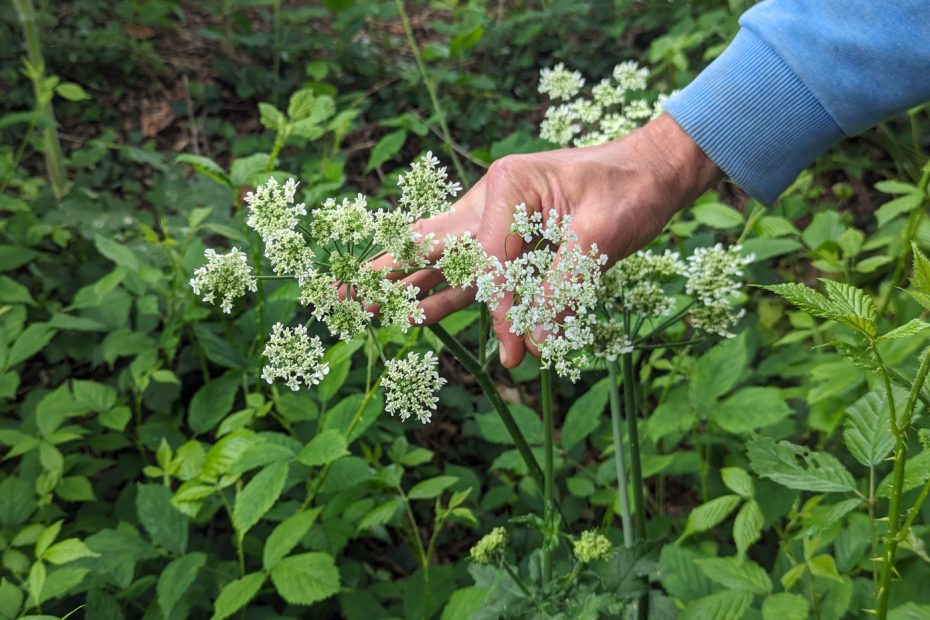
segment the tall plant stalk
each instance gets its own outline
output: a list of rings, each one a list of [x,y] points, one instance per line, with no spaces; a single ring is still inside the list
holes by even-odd
[[[628,424],[632,484],[633,488],[633,499],[635,515],[635,542],[643,542],[646,537],[646,516],[638,431],[635,384],[632,353],[626,353],[621,356],[621,366],[623,374],[624,411]],[[649,615],[649,596],[647,591],[637,602],[637,615],[640,620],[647,620]]]
[[[890,381],[881,361],[889,404],[890,418],[889,423],[896,440],[893,457],[894,464],[892,478],[892,486],[887,523],[887,530],[882,560],[882,569],[877,598],[876,610],[879,620],[885,620],[887,616],[892,575],[895,571],[894,565],[897,548],[906,529],[900,527],[902,498],[904,490],[907,440],[906,436],[917,401],[930,368],[930,350],[925,352],[907,400],[901,418],[896,415]],[[907,528],[912,520],[908,517]],[[877,347],[873,348],[877,355]]]
[[[34,7],[32,0],[12,0],[23,31],[28,61],[38,73],[33,79],[33,83],[38,115],[43,118],[43,143],[47,172],[52,189],[57,197],[63,196],[67,188],[67,179],[62,151],[52,104],[43,84],[44,73],[44,62]]]
[[[448,126],[444,110],[439,100],[435,86],[422,58],[418,44],[415,39],[408,15],[405,8],[403,0],[395,0],[396,7],[401,20],[408,46],[415,60],[418,70],[426,88],[439,122],[444,144],[459,177],[467,187],[469,183],[465,170],[455,148]]]
[[[618,482],[618,496],[620,507],[621,528],[625,547],[630,548],[632,545],[634,536],[630,509],[625,450],[623,446],[622,420],[619,390],[618,369],[615,361],[608,361],[609,381],[609,400],[611,416],[614,451],[614,458]]]
[[[552,508],[554,497],[554,466],[553,462],[554,458],[552,410],[552,381],[551,370],[543,367],[540,371],[540,380],[541,398],[544,432],[544,510],[543,517],[547,535],[554,521],[554,517]],[[543,584],[551,581],[553,572],[552,561],[552,546],[549,540],[545,540],[543,546]]]

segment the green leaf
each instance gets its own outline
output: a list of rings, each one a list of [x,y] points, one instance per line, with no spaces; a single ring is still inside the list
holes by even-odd
[[[45,323],[32,323],[21,333],[12,346],[8,354],[5,366],[9,368],[31,357],[43,349],[49,343],[56,333],[55,329]]]
[[[903,485],[903,492],[907,492],[924,484],[930,476],[930,450],[925,449],[915,456],[908,458],[905,465],[905,471]],[[882,497],[890,497],[893,484],[892,478],[893,473],[885,477],[880,484],[878,490],[878,495]]]
[[[198,389],[190,402],[188,413],[188,424],[196,434],[204,433],[214,428],[232,409],[240,379],[240,374],[233,372],[228,372],[218,378],[211,380]]]
[[[287,113],[288,117],[293,121],[302,120],[309,117],[315,108],[316,96],[312,90],[308,89],[302,89],[293,93],[289,101]]]
[[[762,607],[762,616],[763,620],[806,620],[809,616],[809,606],[806,598],[797,594],[785,593],[776,593],[768,596],[763,600]]]
[[[661,550],[658,566],[661,582],[664,588],[674,597],[683,600],[692,600],[703,597],[711,592],[714,586],[697,566],[695,561],[706,557],[692,549],[675,545],[665,545]]]
[[[52,545],[42,554],[42,559],[52,564],[64,564],[81,558],[90,557],[96,557],[100,555],[94,552],[88,548],[84,542],[76,538],[68,538]]]
[[[247,605],[256,595],[267,578],[263,572],[256,572],[230,582],[221,591],[215,602],[211,620],[222,620],[232,615]]]
[[[848,326],[874,337],[877,332],[875,321],[877,314],[877,310],[870,295],[864,291],[848,284],[822,279],[823,285],[828,298],[835,308],[834,319]]]
[[[561,429],[560,440],[564,450],[570,451],[598,428],[604,419],[603,412],[608,401],[610,386],[608,379],[603,379],[594,385],[578,399],[573,402],[566,415]]]
[[[710,418],[725,431],[734,434],[746,434],[776,424],[790,415],[792,410],[785,402],[781,392],[778,388],[770,387],[748,387],[739,390],[711,410]]]
[[[910,279],[910,286],[925,295],[930,295],[930,260],[921,250],[917,244],[912,242],[913,266],[913,273]]]
[[[874,187],[881,192],[887,194],[903,194],[922,193],[918,187],[910,183],[892,179],[877,182]]]
[[[178,155],[175,159],[175,163],[184,163],[189,165],[198,173],[216,182],[229,187],[233,187],[233,184],[222,168],[215,162],[211,159],[203,156],[185,153]]]
[[[721,591],[702,598],[688,604],[679,616],[679,620],[740,620],[752,603],[753,595],[747,592],[731,591]]]
[[[240,536],[244,536],[247,531],[258,522],[261,518],[275,503],[283,490],[288,473],[289,465],[286,461],[279,461],[268,466],[251,479],[237,496],[232,516],[233,522]]]
[[[733,492],[745,498],[751,498],[754,493],[754,486],[752,478],[745,470],[735,467],[726,467],[721,469],[721,475],[723,483]]]
[[[698,566],[709,579],[731,590],[746,592],[762,596],[771,592],[772,583],[766,571],[760,566],[751,560],[734,557],[722,557],[696,560]]]
[[[34,490],[30,484],[17,477],[10,475],[0,483],[0,524],[10,526],[22,523],[27,520],[37,506]]]
[[[14,618],[18,617],[24,596],[22,591],[5,578],[0,577],[0,617]]]
[[[829,555],[823,554],[812,558],[807,562],[808,568],[813,576],[825,578],[839,580],[840,576],[833,557]]]
[[[398,153],[405,143],[407,138],[407,131],[403,129],[398,129],[383,136],[376,144],[372,150],[370,156],[365,172],[369,172],[380,166],[392,158]]]
[[[543,443],[543,426],[538,414],[527,406],[512,404],[508,408],[529,445],[539,445]],[[475,416],[481,436],[488,441],[497,444],[512,445],[513,441],[499,416],[495,413],[488,413]]]
[[[27,288],[21,284],[6,276],[0,276],[0,303],[5,304],[23,304],[34,305],[35,301]]]
[[[91,98],[80,85],[72,82],[61,82],[55,89],[56,94],[69,101],[76,102],[83,101]]]
[[[57,537],[59,534],[64,520],[59,520],[44,528],[37,538],[35,545],[35,553],[36,557],[41,558]]]
[[[169,563],[159,576],[156,588],[158,604],[165,618],[170,618],[174,608],[196,579],[198,571],[206,563],[206,557],[204,553],[197,552],[186,555],[176,559]]]
[[[234,159],[231,165],[229,178],[230,182],[234,187],[238,188],[253,184],[256,176],[264,172],[267,168],[270,157],[267,153],[257,153],[243,158]]]
[[[397,512],[403,505],[403,501],[399,498],[393,498],[372,509],[362,517],[357,526],[357,531],[360,532],[373,527],[385,525],[393,519]]]
[[[96,247],[100,254],[109,259],[121,267],[133,272],[138,270],[140,265],[135,255],[130,249],[103,235],[97,234],[94,239]]]
[[[875,212],[875,216],[878,222],[879,227],[883,226],[903,213],[907,213],[921,206],[924,200],[924,196],[919,193],[912,193],[897,198],[883,204]]]
[[[112,409],[99,415],[97,419],[105,428],[121,432],[125,429],[131,418],[131,410],[125,406],[120,406]]]
[[[825,297],[813,289],[803,284],[791,283],[786,283],[760,287],[780,295],[803,311],[816,317],[830,319],[835,315],[835,306]]]
[[[262,102],[258,104],[260,116],[260,121],[263,126],[268,129],[277,132],[283,130],[287,123],[285,115],[270,103]]]
[[[477,614],[483,609],[487,591],[476,586],[469,586],[455,591],[450,597],[443,610],[440,620],[460,620],[474,617]]]
[[[884,340],[901,338],[905,338],[917,335],[930,328],[930,324],[920,319],[912,319],[911,321],[888,332],[879,337],[879,340]]]
[[[725,495],[714,499],[692,510],[689,514],[683,536],[706,531],[716,526],[726,519],[741,502],[742,498],[737,495]]]
[[[748,361],[748,354],[745,335],[724,341],[709,350],[697,360],[692,371],[689,384],[689,400],[694,408],[704,412],[710,410],[716,399],[730,391],[737,383]]]
[[[91,411],[98,412],[102,412],[110,410],[116,404],[117,398],[117,391],[111,386],[92,381],[74,380],[71,384],[73,396],[75,402]]]
[[[172,493],[166,486],[154,484],[139,485],[137,492],[136,508],[140,521],[154,542],[174,554],[183,555],[187,548],[189,531],[188,521],[185,515],[178,511],[172,503]]]
[[[712,228],[721,229],[728,229],[738,227],[743,224],[743,216],[739,211],[722,203],[713,202],[694,205],[690,210],[696,220],[701,223]]]
[[[34,260],[39,254],[33,250],[25,247],[6,245],[0,245],[0,271],[10,271],[18,268]]]
[[[41,594],[46,582],[47,572],[44,564],[40,561],[37,561],[31,565],[27,580],[27,588],[33,600],[38,601],[42,600]]]
[[[855,480],[842,464],[830,454],[815,451],[783,441],[777,443],[769,437],[759,437],[748,442],[748,453],[751,467],[759,476],[766,477],[782,485],[793,489],[816,492],[854,492],[856,488]]]
[[[317,435],[302,449],[297,458],[302,463],[310,467],[326,465],[342,456],[349,454],[345,437],[339,430],[331,429],[322,432]]]
[[[247,450],[261,440],[251,431],[240,429],[225,436],[216,443],[206,454],[200,474],[200,478],[206,482],[214,482],[222,475],[228,473],[231,467]]]
[[[862,501],[858,498],[850,498],[826,507],[819,506],[814,509],[812,517],[808,526],[803,532],[803,536],[816,537],[827,532],[838,523],[849,513],[858,508],[862,505]]]
[[[756,500],[752,499],[745,503],[741,508],[734,521],[733,536],[740,556],[745,556],[747,550],[757,541],[761,538],[762,531],[764,524],[764,517],[761,508]]]
[[[890,428],[890,413],[887,397],[884,391],[872,391],[862,397],[846,410],[846,417],[843,438],[845,444],[854,458],[866,467],[877,466],[882,464],[895,445],[895,438]]]
[[[420,482],[413,486],[407,493],[408,499],[432,499],[438,497],[444,491],[459,481],[458,476],[437,476]]]
[[[313,524],[322,509],[318,507],[313,509],[299,512],[277,525],[265,542],[263,553],[263,566],[265,570],[270,570],[284,557],[297,546]]]
[[[340,576],[332,557],[325,553],[310,552],[285,558],[276,564],[271,571],[271,578],[280,596],[288,603],[299,605],[309,605],[328,598],[340,590]]]

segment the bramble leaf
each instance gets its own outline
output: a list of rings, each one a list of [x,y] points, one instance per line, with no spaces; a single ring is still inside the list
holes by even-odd
[[[769,437],[759,437],[748,442],[748,453],[751,467],[759,476],[766,477],[782,485],[793,489],[816,492],[852,492],[856,490],[855,480],[845,467],[833,456],[822,452],[817,452],[783,441],[777,443]]]
[[[862,397],[846,410],[847,415],[843,435],[843,440],[853,457],[863,465],[869,467],[881,464],[894,447],[895,439],[890,427],[890,416],[887,398],[884,392],[872,391]]]

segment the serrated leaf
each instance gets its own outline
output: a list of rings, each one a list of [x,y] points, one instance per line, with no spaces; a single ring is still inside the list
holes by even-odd
[[[340,590],[340,576],[332,557],[325,553],[310,552],[282,559],[271,571],[271,578],[280,596],[290,604],[309,605],[328,598]]]
[[[222,620],[232,615],[247,605],[256,595],[264,583],[266,577],[264,573],[258,572],[249,574],[239,579],[229,582],[220,593],[215,602],[211,620]]]
[[[753,499],[745,503],[741,508],[734,521],[733,536],[740,556],[745,556],[746,551],[757,541],[761,538],[762,530],[764,526],[764,517],[761,508],[757,502]]]
[[[736,338],[725,341],[713,347],[698,359],[693,368],[689,383],[689,401],[694,408],[700,411],[709,411],[716,399],[730,391],[737,383],[748,361],[748,354],[745,335]]]
[[[403,146],[407,138],[407,131],[403,129],[398,129],[387,134],[380,139],[375,145],[371,152],[365,171],[369,172],[380,166],[396,155]]]
[[[360,532],[369,528],[384,525],[390,522],[403,504],[402,500],[398,498],[393,498],[377,506],[364,515],[358,524],[357,529]]]
[[[43,349],[51,340],[57,332],[53,327],[46,323],[32,323],[20,334],[9,351],[5,364],[5,368],[9,368],[31,357]]]
[[[709,579],[731,590],[746,592],[762,596],[770,592],[772,588],[772,583],[766,571],[760,566],[751,560],[734,557],[696,559],[697,564]]]
[[[254,526],[275,503],[280,496],[286,481],[289,465],[286,461],[278,461],[266,467],[251,479],[237,496],[232,516],[233,522],[240,536],[244,536],[246,532]]]
[[[854,492],[856,488],[855,481],[850,473],[836,458],[829,454],[815,451],[783,441],[777,443],[769,437],[759,437],[749,442],[747,451],[751,467],[756,474],[793,489],[816,492]]]
[[[438,497],[445,490],[458,482],[459,478],[456,476],[449,476],[448,475],[434,477],[420,482],[413,486],[407,493],[408,499],[432,499]]]
[[[752,603],[753,595],[747,592],[731,591],[721,591],[702,598],[688,604],[679,616],[679,620],[740,620]]]
[[[919,334],[929,328],[930,324],[920,319],[915,318],[907,323],[888,332],[879,337],[879,340],[884,340],[911,337]]]
[[[903,485],[903,492],[907,492],[924,484],[930,477],[930,450],[924,450],[915,456],[908,458],[905,465],[905,471]],[[878,494],[881,497],[890,497],[892,489],[892,480],[893,472],[884,478],[879,485]]]
[[[263,566],[265,570],[269,570],[298,545],[315,521],[322,508],[318,507],[313,509],[300,512],[290,517],[276,526],[266,541],[263,550]]]
[[[692,510],[689,515],[683,536],[706,531],[716,526],[726,519],[741,502],[742,498],[737,495],[726,495],[714,499]]]
[[[308,89],[302,89],[293,93],[289,100],[287,113],[289,118],[293,121],[302,120],[309,117],[315,108],[316,96],[312,90]]]
[[[895,446],[895,438],[890,428],[890,414],[887,397],[883,391],[872,391],[862,397],[846,410],[846,418],[843,434],[844,443],[856,460],[867,467],[880,465]]]
[[[200,387],[191,399],[188,411],[188,424],[196,434],[204,433],[214,428],[232,409],[235,399],[240,378],[236,372],[228,372],[218,378],[210,380]]]
[[[321,432],[317,435],[302,449],[297,458],[302,463],[311,467],[325,465],[349,453],[347,449],[347,443],[344,434],[335,428]]]
[[[912,242],[911,246],[913,257],[913,273],[910,279],[910,286],[925,296],[930,296],[930,260],[922,251],[917,244]]]
[[[761,288],[778,294],[803,311],[816,317],[828,319],[833,318],[836,310],[828,299],[813,289],[803,284],[790,283],[765,286]]]
[[[824,554],[811,558],[807,563],[811,574],[818,577],[839,580],[840,576],[833,557],[829,555]]]
[[[714,586],[694,562],[705,557],[693,549],[675,545],[665,545],[660,552],[658,566],[661,583],[668,593],[681,600],[693,600],[709,594]]]
[[[87,547],[84,542],[76,538],[70,538],[58,542],[49,546],[42,555],[42,559],[52,564],[62,564],[86,557],[97,557],[100,555]]]
[[[862,500],[855,498],[851,498],[826,507],[821,507],[813,513],[814,515],[810,524],[803,532],[803,536],[816,537],[826,532],[838,523],[848,514],[862,505]]]
[[[809,605],[806,598],[797,594],[787,593],[778,593],[769,595],[763,600],[762,609],[762,614],[763,620],[807,620],[809,612]]]
[[[266,170],[270,157],[267,153],[256,153],[250,156],[234,159],[231,165],[229,178],[231,183],[234,187],[243,187],[251,184],[257,181],[256,177]]]
[[[822,279],[823,284],[827,297],[835,305],[836,313],[833,318],[838,321],[874,337],[877,333],[875,322],[877,310],[870,295],[864,291],[848,284]]]
[[[200,568],[206,563],[206,554],[198,552],[186,555],[174,560],[167,565],[160,575],[156,587],[158,604],[162,611],[164,617],[170,618],[172,611],[194,581]]]
[[[258,104],[261,124],[266,128],[273,131],[280,131],[286,124],[286,119],[283,113],[270,103],[262,102]]]

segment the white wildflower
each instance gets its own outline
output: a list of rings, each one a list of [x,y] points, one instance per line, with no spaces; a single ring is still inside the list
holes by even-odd
[[[413,220],[438,214],[452,209],[450,198],[454,198],[461,190],[461,185],[457,182],[449,181],[446,167],[440,167],[438,159],[433,156],[432,152],[428,152],[420,160],[412,163],[409,172],[398,177],[397,184],[401,191],[400,203],[401,207],[407,210]]]
[[[302,233],[292,230],[282,230],[276,232],[265,241],[265,255],[269,260],[274,272],[279,275],[290,275],[294,277],[300,282],[313,273],[313,265],[315,257],[313,250],[307,244]]]
[[[343,299],[332,304],[322,319],[327,326],[331,334],[344,341],[349,342],[365,331],[372,316],[359,302],[353,299]]]
[[[564,104],[555,107],[549,107],[545,113],[545,117],[540,126],[540,138],[562,146],[568,145],[577,133],[581,132],[583,128],[578,119],[572,106]]]
[[[630,60],[621,63],[615,66],[613,72],[613,77],[622,91],[633,91],[644,90],[647,85],[647,80],[649,76],[649,72],[647,68],[640,67],[637,62]]]
[[[265,239],[280,231],[294,229],[298,223],[298,216],[306,216],[307,212],[304,203],[294,203],[295,196],[298,184],[293,178],[289,178],[282,187],[273,177],[265,183],[246,195],[245,200],[249,208],[249,214],[246,221],[247,225],[258,232],[261,237]]]
[[[421,324],[425,319],[425,314],[417,299],[420,289],[412,285],[382,279],[380,289],[373,302],[379,307],[382,324],[399,327],[404,333],[413,324]]]
[[[601,120],[599,127],[604,136],[609,140],[617,139],[628,134],[637,128],[638,124],[623,114],[613,113],[605,115]]]
[[[290,389],[297,391],[302,383],[308,387],[319,384],[329,371],[329,364],[323,361],[324,351],[320,338],[308,336],[306,326],[299,326],[292,328],[285,327],[280,323],[276,323],[268,340],[263,355],[268,359],[262,374],[264,380],[271,384],[276,379],[281,379]]]
[[[628,103],[624,108],[624,113],[627,118],[633,120],[647,120],[651,118],[654,110],[653,105],[644,99],[637,99]]]
[[[300,303],[311,307],[311,313],[317,320],[321,320],[327,314],[338,301],[336,282],[331,275],[314,270],[307,273],[300,285]]]
[[[430,351],[421,356],[417,353],[411,352],[404,359],[388,361],[381,384],[385,392],[385,410],[392,415],[398,414],[402,422],[414,415],[423,424],[430,422],[432,413],[436,408],[438,397],[434,394],[447,382],[437,373],[438,360]]]
[[[596,103],[605,108],[612,107],[622,102],[624,93],[614,85],[610,79],[604,79],[592,88],[591,94]]]
[[[367,198],[359,193],[354,200],[344,199],[339,204],[332,198],[327,199],[319,209],[315,209],[312,213],[313,219],[310,230],[313,237],[317,242],[324,244],[331,241],[336,241],[344,243],[359,243],[369,238],[374,228],[373,214],[367,209]]]
[[[449,236],[446,240],[441,258],[437,261],[436,266],[442,273],[449,285],[453,287],[465,287],[472,286],[478,276],[486,271],[492,266],[492,262],[481,244],[471,233],[466,231],[461,237]]]
[[[737,245],[725,248],[719,243],[714,246],[697,248],[687,260],[686,281],[685,289],[687,294],[694,295],[702,305],[710,306],[723,302],[729,302],[732,298],[737,297],[741,286],[740,278],[744,275],[743,268],[753,260],[753,256],[744,256],[740,254],[741,246]]]
[[[228,254],[218,254],[212,249],[206,249],[204,255],[208,262],[194,271],[194,276],[189,282],[195,294],[203,296],[203,301],[213,304],[218,296],[220,307],[224,313],[230,313],[233,301],[237,298],[245,295],[247,291],[255,292],[257,288],[257,280],[252,274],[252,268],[248,264],[246,255],[234,247]]]
[[[575,96],[584,85],[585,81],[581,73],[577,71],[571,71],[567,69],[563,63],[558,63],[554,68],[543,68],[540,72],[540,78],[538,88],[540,93],[544,94],[553,99],[558,99],[567,100]]]
[[[579,99],[569,104],[572,110],[573,116],[582,122],[590,125],[598,122],[601,118],[604,111],[603,106],[595,101],[584,99]]]

